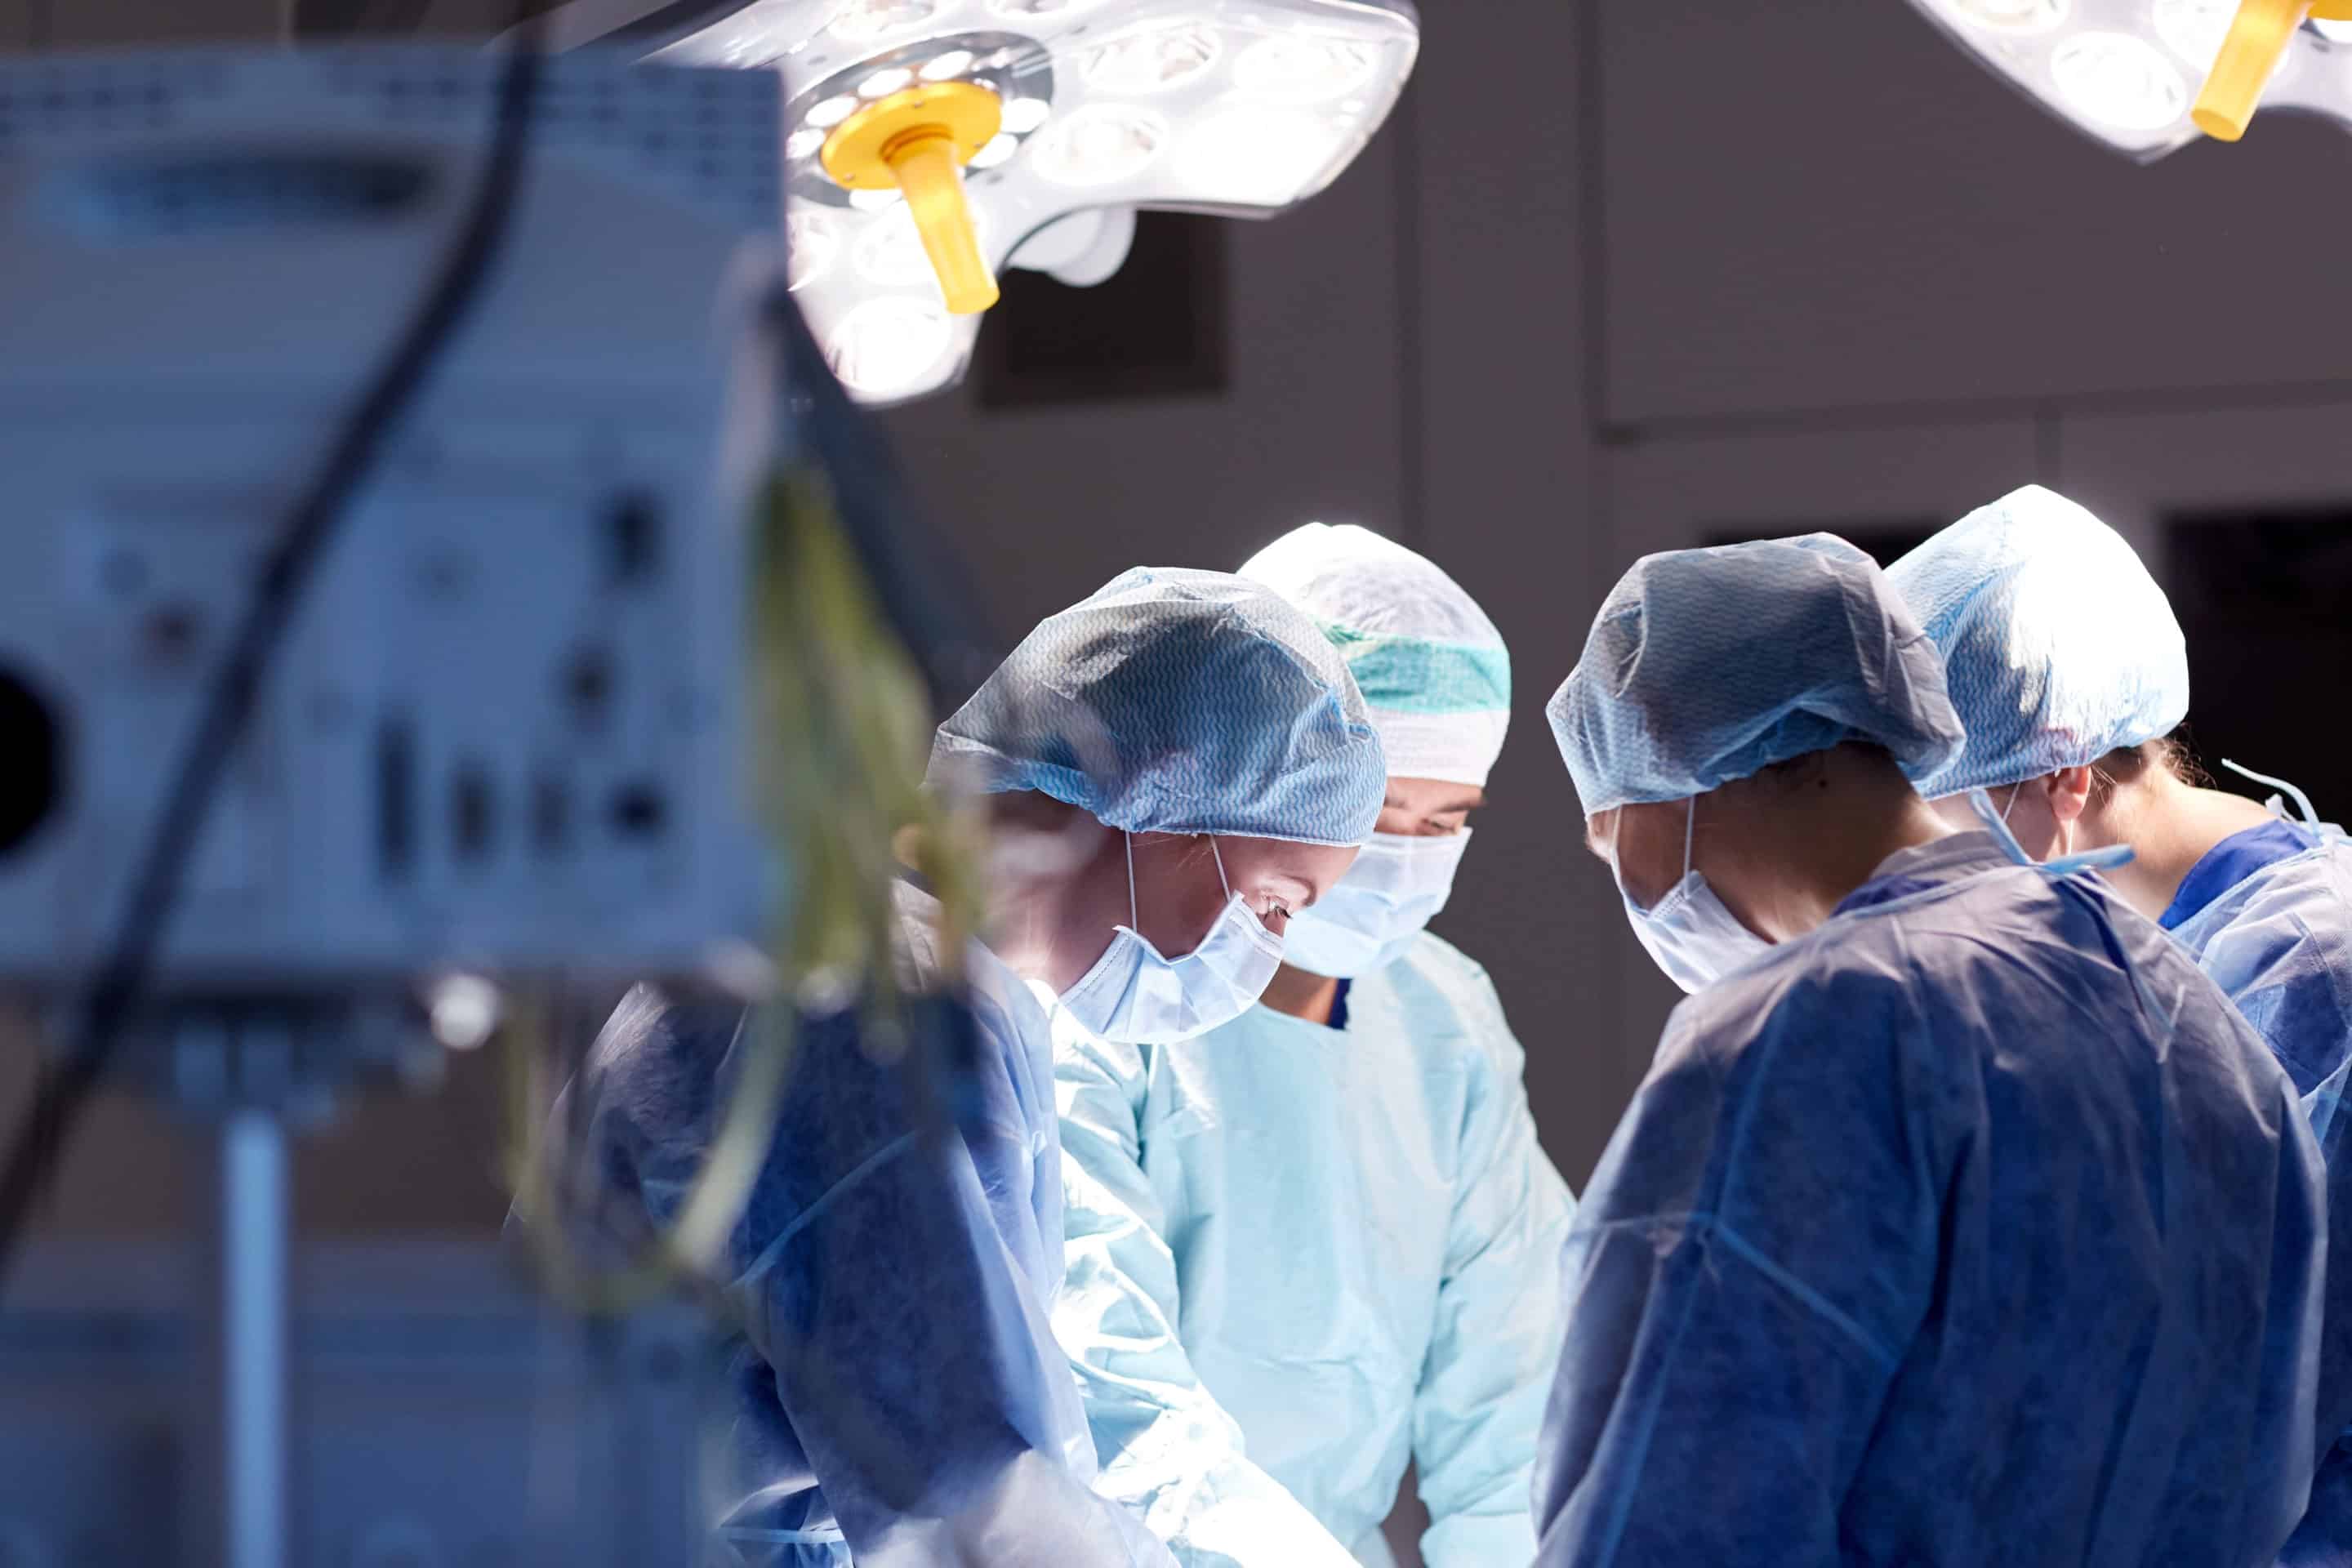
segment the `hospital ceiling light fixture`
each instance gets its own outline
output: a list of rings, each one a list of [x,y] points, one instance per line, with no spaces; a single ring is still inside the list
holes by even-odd
[[[793,293],[844,380],[868,404],[903,403],[961,380],[1004,267],[1034,267],[1071,283],[1097,282],[1118,269],[1137,209],[1162,208],[1240,217],[1270,217],[1321,192],[1350,164],[1389,115],[1415,63],[1420,26],[1411,0],[569,0],[551,18],[558,46],[622,41],[665,63],[782,69],[790,92],[782,152]]]
[[[2352,125],[2352,0],[1910,0],[1914,6],[1980,62],[2076,130],[2140,162],[2159,158],[2201,135],[2231,142],[2242,135],[2257,107],[2321,114]]]

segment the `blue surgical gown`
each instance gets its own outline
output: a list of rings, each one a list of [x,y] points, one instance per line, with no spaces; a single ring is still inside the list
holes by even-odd
[[[747,1324],[731,1347],[735,1417],[715,1562],[785,1568],[1084,1568],[1167,1564],[1166,1553],[1129,1513],[1089,1489],[1094,1458],[1073,1377],[1051,1334],[1048,1310],[1062,1277],[1061,1187],[1046,1019],[1024,984],[977,945],[966,960],[978,1040],[971,1060],[940,1060],[931,1075],[878,1063],[861,1048],[854,1013],[805,1031],[765,1164],[726,1248],[722,1276]],[[677,1005],[641,987],[615,1011],[578,1087],[598,1184],[667,1224],[706,1154],[733,1068],[741,1009]],[[902,888],[898,935],[908,980],[919,985],[937,978],[936,904]]]
[[[1055,1321],[1077,1366],[1108,1490],[1141,1509],[1187,1568],[1301,1568],[1388,1561],[1381,1529],[1411,1460],[1433,1521],[1423,1545],[1431,1568],[1503,1568],[1533,1555],[1528,1494],[1536,1436],[1560,1331],[1555,1273],[1573,1200],[1538,1143],[1521,1080],[1522,1055],[1483,968],[1426,932],[1400,957],[1352,984],[1341,1029],[1259,1007],[1201,1037],[1159,1047],[1107,1044],[1057,1014],[1055,1070],[1066,1152],[1070,1275]]]
[[[1693,1564],[1905,1564],[1914,1568],[2242,1568],[2273,1555],[2304,1510],[2312,1471],[2327,1215],[2320,1156],[2291,1084],[2250,1028],[2174,943],[2091,881],[2009,865],[1989,835],[1970,832],[1899,853],[1813,934],[1777,948],[1680,1005],[1588,1192],[1563,1258],[1570,1319],[1537,1473],[1542,1568]]]
[[[2339,831],[2279,820],[2245,830],[2221,842],[2193,867],[2161,921],[2262,1035],[2303,1094],[2331,1169],[2331,1184],[2347,1190],[2339,1205],[2352,1201],[2352,1153],[2341,1148],[2352,1127],[2340,1117],[2346,1079],[2352,1074],[2352,847]],[[2352,1568],[2352,1441],[2341,1437],[2321,1463],[2309,1511],[2281,1556],[2285,1568]],[[2339,1223],[2334,1257],[2352,1256],[2352,1228]]]

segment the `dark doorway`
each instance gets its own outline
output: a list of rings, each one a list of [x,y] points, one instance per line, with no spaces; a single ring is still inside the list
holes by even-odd
[[[2214,770],[2224,757],[2301,785],[2324,817],[2339,821],[2352,807],[2352,750],[2334,715],[2346,673],[2352,672],[2352,508],[2333,507],[2179,512],[2167,520],[2165,584],[2187,638],[2191,697],[2189,737],[2203,763]],[[2223,773],[2222,786],[2259,794],[2261,787]]]

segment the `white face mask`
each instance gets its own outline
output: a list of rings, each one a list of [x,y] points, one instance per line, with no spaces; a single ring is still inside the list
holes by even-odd
[[[1687,802],[1685,872],[1680,883],[1646,910],[1625,891],[1616,853],[1616,832],[1622,832],[1622,809],[1611,840],[1611,866],[1635,935],[1661,969],[1685,991],[1693,994],[1767,951],[1771,944],[1749,931],[1724,906],[1702,876],[1690,867],[1696,799]]]
[[[1393,960],[1444,906],[1471,834],[1467,827],[1445,836],[1373,835],[1343,878],[1311,908],[1294,915],[1286,932],[1286,960],[1296,967],[1320,975],[1349,979],[1373,972]]]
[[[1131,924],[1116,928],[1110,945],[1089,971],[1059,995],[1062,1004],[1078,1023],[1108,1040],[1134,1044],[1165,1044],[1197,1036],[1238,1017],[1258,1000],[1281,966],[1284,939],[1268,930],[1226,880],[1213,837],[1210,841],[1228,900],[1193,952],[1173,960],[1164,957],[1137,929],[1131,835],[1128,841]]]

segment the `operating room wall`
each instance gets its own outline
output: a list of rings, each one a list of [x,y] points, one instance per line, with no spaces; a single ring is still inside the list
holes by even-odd
[[[1581,1184],[1641,1072],[1672,994],[1626,932],[1605,872],[1580,851],[1577,808],[1540,716],[1608,583],[1638,553],[1729,533],[1948,518],[2029,478],[2063,485],[2156,552],[2163,516],[2180,507],[2352,499],[2352,324],[2329,309],[2332,263],[2352,251],[2352,141],[2318,123],[2263,121],[2239,148],[2200,146],[2143,169],[2091,147],[1982,72],[1896,0],[1782,0],[1772,6],[1668,6],[1643,0],[1425,0],[1423,60],[1399,119],[1336,188],[1298,213],[1230,235],[1231,384],[1223,396],[993,411],[963,392],[889,416],[921,492],[953,533],[1005,637],[1137,561],[1228,566],[1297,520],[1352,518],[1391,530],[1448,564],[1485,602],[1513,643],[1519,690],[1514,733],[1443,930],[1489,965],[1529,1053],[1529,1089],[1554,1156]],[[367,1102],[303,1155],[304,1219],[315,1229],[489,1227],[499,1216],[491,1064],[467,1058],[435,1100]],[[58,1228],[157,1229],[174,1224],[192,1172],[152,1112],[124,1104],[93,1130],[56,1208]],[[0,0],[0,41],[67,43],[268,31],[269,0]]]
[[[1609,577],[1642,552],[1722,536],[1818,526],[1854,532],[1952,517],[2030,479],[2062,488],[2126,532],[2162,577],[2167,517],[2220,508],[2340,506],[2352,500],[2352,322],[2325,309],[2331,258],[2352,240],[2352,138],[2317,121],[2270,118],[2236,148],[2203,143],[2137,168],[2053,121],[1948,43],[1897,0],[1861,6],[1830,0],[1698,10],[1604,0],[1592,14],[1603,99],[1582,153],[1599,195],[1589,288],[1603,392],[1595,417]],[[1674,997],[1626,946],[1628,1037],[1648,1036]]]
[[[1398,125],[1336,192],[1235,247],[1236,285],[1261,289],[1285,259],[1333,243],[1367,272],[1393,269],[1393,314],[1359,317],[1271,290],[1235,329],[1239,374],[1222,403],[992,413],[966,395],[907,410],[893,421],[937,510],[961,528],[982,584],[1016,627],[1141,559],[1229,566],[1274,531],[1311,515],[1390,527],[1454,570],[1484,599],[1513,645],[1518,690],[1514,734],[1443,931],[1489,964],[1529,1054],[1529,1089],[1550,1150],[1580,1184],[1642,1071],[1674,993],[1626,933],[1604,872],[1580,851],[1576,806],[1540,716],[1606,586],[1639,554],[1726,535],[1944,520],[2031,479],[2064,486],[2130,534],[2162,571],[2160,519],[2176,508],[2352,499],[2352,322],[2321,307],[2352,233],[2352,139],[2314,121],[2267,121],[2239,148],[2200,145],[2144,169],[2092,146],[1988,76],[1896,0],[1788,0],[1771,6],[1661,6],[1645,0],[1494,5],[1428,0],[1422,67]],[[1383,300],[1354,270],[1340,283],[1351,311]],[[1382,253],[1381,217],[1411,235],[1402,253]]]

